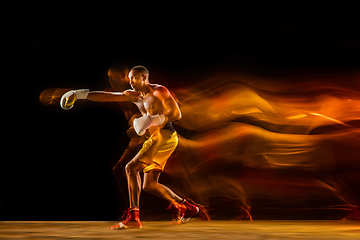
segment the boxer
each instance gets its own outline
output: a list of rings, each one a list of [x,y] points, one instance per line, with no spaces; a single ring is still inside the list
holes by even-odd
[[[134,103],[138,108],[143,116],[134,119],[133,126],[137,134],[141,136],[149,130],[150,136],[143,144],[141,149],[130,162],[126,165],[125,169],[128,185],[130,206],[128,210],[126,219],[114,226],[110,229],[117,229],[142,228],[139,215],[139,199],[141,191],[141,181],[140,172],[144,172],[144,177],[142,187],[143,190],[166,200],[169,202],[169,209],[173,214],[176,224],[184,223],[199,212],[199,208],[179,196],[166,186],[158,182],[160,175],[164,169],[166,162],[178,145],[178,135],[174,128],[172,123],[182,117],[180,109],[177,103],[167,88],[161,85],[149,83],[149,71],[143,66],[137,65],[130,70],[129,75],[131,89],[121,92],[89,91],[88,89],[72,90],[64,94],[61,99],[60,104],[63,109],[68,110],[72,108],[77,100],[90,100],[100,102],[121,102],[125,101]]]

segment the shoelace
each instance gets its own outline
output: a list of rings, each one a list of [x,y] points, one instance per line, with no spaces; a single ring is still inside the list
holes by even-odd
[[[124,217],[126,214],[126,219],[124,220],[130,220],[130,210],[128,209],[126,210],[124,210],[123,215],[122,214],[121,218],[125,218]]]

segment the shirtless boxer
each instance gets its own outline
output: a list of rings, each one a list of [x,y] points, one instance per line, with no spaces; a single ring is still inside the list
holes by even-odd
[[[74,90],[65,93],[61,99],[60,104],[63,109],[71,109],[77,99],[87,99],[99,102],[119,102],[126,101],[135,103],[141,112],[142,117],[136,118],[133,123],[134,128],[137,134],[141,137],[147,130],[152,135],[144,142],[141,149],[131,161],[127,164],[125,168],[128,184],[130,207],[126,219],[115,226],[110,229],[142,228],[139,216],[139,200],[141,189],[141,183],[140,172],[144,171],[144,178],[142,186],[143,190],[169,201],[169,210],[172,212],[177,224],[184,223],[199,212],[199,208],[180,197],[167,187],[158,182],[161,173],[164,169],[167,160],[175,149],[178,143],[178,135],[171,123],[181,118],[181,113],[177,103],[167,88],[163,86],[149,83],[149,71],[143,66],[134,66],[129,73],[130,84],[132,89],[120,92],[89,91],[88,89]]]

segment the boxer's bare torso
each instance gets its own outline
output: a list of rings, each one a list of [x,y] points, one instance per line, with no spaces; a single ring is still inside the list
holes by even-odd
[[[162,102],[157,96],[161,95],[162,94],[158,91],[159,87],[163,89],[163,91],[169,91],[164,87],[156,84],[152,84],[149,86],[150,92],[146,93],[146,94],[138,91],[132,90],[127,90],[123,92],[123,95],[127,97],[128,101],[135,103],[139,109],[143,116],[144,115],[150,115],[150,116],[158,114],[164,114],[166,111],[165,107],[164,107]]]

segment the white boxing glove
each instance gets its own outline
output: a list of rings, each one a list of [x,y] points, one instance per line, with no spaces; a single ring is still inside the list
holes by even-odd
[[[139,118],[134,119],[133,126],[136,132],[139,136],[142,136],[146,131],[146,130],[152,126],[158,126],[162,124],[165,120],[165,116],[163,115],[156,115],[152,116],[146,115]]]
[[[133,122],[133,125],[134,129],[139,136],[142,136],[146,131],[150,126],[151,128],[152,123],[151,121],[151,117],[147,115],[146,115],[139,118],[135,118]]]
[[[78,90],[72,90],[65,93],[62,97],[60,101],[60,106],[65,110],[69,110],[73,107],[76,100],[79,99],[86,99],[89,93],[89,89],[82,89]]]

